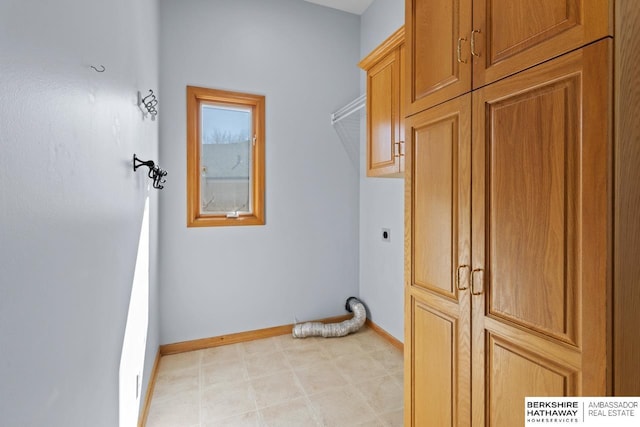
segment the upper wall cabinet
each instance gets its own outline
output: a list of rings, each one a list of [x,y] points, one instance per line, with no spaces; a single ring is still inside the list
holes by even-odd
[[[547,0],[543,1],[519,0],[406,0],[406,30],[408,98],[407,114],[410,115],[469,91],[535,65],[601,38],[612,34],[612,2],[605,0]]]
[[[374,177],[402,177],[404,172],[404,128],[405,106],[404,95],[406,91],[404,85],[404,27],[401,27],[359,63],[360,67],[367,72],[367,176]]]

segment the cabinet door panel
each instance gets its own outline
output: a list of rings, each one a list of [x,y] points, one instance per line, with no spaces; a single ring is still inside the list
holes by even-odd
[[[517,371],[523,373],[497,380],[489,369],[495,354],[494,344],[486,341],[492,330],[501,329],[501,347],[536,349],[536,354],[554,354],[553,360],[573,360],[575,389],[566,388],[562,393],[600,395],[606,394],[607,320],[607,291],[610,275],[608,255],[609,251],[611,161],[610,106],[611,41],[604,40],[473,92],[472,261],[477,273],[473,276],[472,289],[477,295],[472,297],[473,373],[473,423],[478,426],[510,425],[514,419],[494,424],[491,399],[492,393],[501,393],[494,387],[530,395],[540,391],[525,374],[528,369],[521,359]],[[553,374],[539,372],[545,383],[552,384]],[[518,359],[502,355],[499,360],[507,358],[513,367]],[[549,393],[560,393],[557,385],[549,388]]]
[[[470,95],[465,95],[413,116],[406,120],[407,144],[406,162],[407,167],[405,197],[406,208],[405,229],[407,238],[405,313],[406,334],[405,357],[406,380],[405,389],[405,425],[418,427],[431,426],[449,426],[466,427],[470,425],[470,299],[469,290],[470,238],[470,151]]]
[[[407,41],[407,65],[408,100],[409,104],[407,114],[412,114],[471,90],[471,64],[469,49],[469,29],[471,25],[471,0],[407,0],[406,5]],[[457,49],[460,38],[461,54],[462,62],[458,62]]]
[[[455,338],[459,332],[456,320],[440,313],[435,312],[424,305],[414,304],[413,335],[414,346],[413,375],[413,385],[415,396],[419,396],[420,399],[414,409],[414,422],[416,426],[430,426],[437,427],[453,425],[453,404],[455,400],[452,387],[454,383],[454,369],[453,362],[456,351]],[[430,402],[429,406],[419,404],[419,401]]]
[[[393,52],[369,70],[368,75],[367,101],[368,111],[367,118],[369,131],[367,153],[367,176],[377,176],[400,172],[396,159],[397,149],[395,144],[399,135],[398,121],[399,113],[399,64],[397,52]]]
[[[575,393],[576,385],[576,378],[575,371],[568,367],[560,365],[554,361],[541,357],[533,352],[528,352],[497,336],[489,333],[488,340],[487,396],[489,417],[487,425],[493,427],[502,427],[523,426],[525,421],[524,416],[524,397],[541,396],[563,396]]]
[[[407,407],[405,418],[406,425],[418,427],[468,426],[470,422],[470,361],[468,304],[462,304],[466,311],[460,311],[460,307],[450,301],[438,300],[432,295],[423,295],[424,299],[407,293],[409,314],[407,321],[411,345],[405,350],[407,367],[407,388],[408,392],[405,396]]]
[[[408,120],[407,127],[411,133],[412,184],[412,240],[413,244],[412,257],[413,270],[412,285],[438,293],[454,300],[458,300],[458,289],[456,285],[458,278],[464,282],[460,287],[467,287],[469,270],[461,267],[468,264],[469,242],[467,237],[469,230],[469,183],[470,176],[469,161],[469,132],[470,126],[469,95],[426,111]]]
[[[405,167],[406,137],[405,129],[406,103],[406,79],[405,75],[406,61],[406,48],[404,43],[398,48],[399,72],[399,113],[397,118],[398,134],[398,139],[399,143],[398,152],[399,171],[404,177]]]
[[[575,314],[578,307],[575,271],[577,266],[576,238],[579,234],[574,201],[579,192],[579,146],[576,135],[579,124],[579,77],[571,75],[535,89],[485,103],[486,134],[491,136],[487,154],[489,215],[488,222],[490,237],[488,243],[490,276],[486,278],[489,291],[488,311],[492,314],[575,344]]]
[[[612,34],[612,2],[604,0],[474,0],[473,29],[480,31],[474,34],[477,56],[473,56],[473,87],[477,88],[599,39]]]
[[[490,37],[487,53],[491,65],[525,50],[543,41],[557,36],[561,33],[579,25],[579,0],[546,0],[542,1],[520,0],[508,0],[508,5],[506,0],[493,0],[487,12],[491,18]],[[510,22],[510,25],[501,25],[496,24]]]
[[[442,292],[455,299],[456,290],[453,272],[456,266],[456,260],[451,256],[455,253],[456,237],[455,223],[453,221],[456,204],[454,181],[457,133],[458,124],[455,116],[440,122],[415,130],[414,162],[417,166],[414,177],[415,192],[420,195],[415,200],[415,239],[414,252],[415,262],[414,285]]]

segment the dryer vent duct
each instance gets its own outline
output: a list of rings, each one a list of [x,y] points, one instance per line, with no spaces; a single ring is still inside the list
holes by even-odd
[[[342,322],[325,324],[320,322],[308,322],[295,325],[292,332],[294,338],[316,337],[320,336],[325,337],[341,337],[357,331],[363,326],[366,320],[366,310],[362,302],[355,297],[351,297],[347,299],[345,308],[350,312],[354,312],[354,316],[350,319]]]

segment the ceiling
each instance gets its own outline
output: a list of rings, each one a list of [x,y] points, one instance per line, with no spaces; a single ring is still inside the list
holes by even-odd
[[[360,15],[369,7],[373,0],[305,0],[305,1],[332,8],[337,9],[351,13],[355,14]]]

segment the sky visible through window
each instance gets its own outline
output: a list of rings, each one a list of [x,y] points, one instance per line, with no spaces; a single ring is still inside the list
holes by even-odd
[[[251,111],[248,109],[242,109],[235,107],[230,107],[219,105],[202,105],[202,144],[226,144],[244,142],[248,141],[251,127]]]

